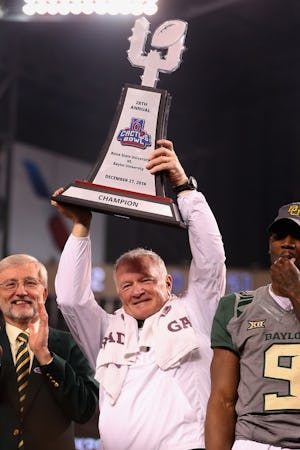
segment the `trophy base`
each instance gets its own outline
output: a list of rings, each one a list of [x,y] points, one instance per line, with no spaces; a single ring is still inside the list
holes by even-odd
[[[176,204],[172,199],[167,197],[153,196],[109,187],[95,184],[79,180],[75,180],[72,184],[68,185],[62,193],[52,199],[58,202],[67,203],[84,207],[96,212],[100,212],[128,219],[131,218],[144,221],[163,224],[182,228],[186,228]]]

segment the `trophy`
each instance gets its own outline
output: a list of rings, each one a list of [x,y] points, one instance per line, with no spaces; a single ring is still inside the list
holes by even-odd
[[[169,73],[175,71],[179,67],[184,49],[184,42],[187,30],[187,23],[180,20],[169,20],[160,25],[154,32],[150,46],[158,50],[144,51],[150,24],[144,16],[135,21],[129,41],[128,59],[133,66],[143,68],[143,72],[141,86],[128,84],[124,85],[113,122],[110,128],[108,136],[101,150],[98,161],[85,181],[77,180],[66,187],[63,192],[53,199],[57,201],[82,206],[94,211],[122,217],[170,225],[185,228],[178,207],[172,199],[165,196],[165,177],[163,173],[153,175],[145,168],[150,152],[156,148],[156,141],[166,137],[166,133],[171,97],[167,91],[156,88],[159,72]]]

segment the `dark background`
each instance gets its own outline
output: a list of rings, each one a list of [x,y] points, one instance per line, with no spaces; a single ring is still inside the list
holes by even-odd
[[[174,141],[176,150],[187,172],[197,178],[200,189],[206,196],[217,218],[225,244],[228,267],[268,267],[267,228],[282,204],[300,200],[299,188],[300,136],[300,0],[158,0],[159,13],[148,17],[152,31],[166,19],[183,19],[189,23],[182,66],[172,74],[161,74],[157,87],[168,90],[173,97],[168,127],[168,138]],[[2,1],[5,13],[0,22],[0,136],[2,143],[18,140],[81,159],[94,165],[107,135],[123,85],[127,83],[140,84],[141,69],[132,67],[127,59],[128,41],[135,18],[122,16],[47,18],[24,20],[17,13],[16,2]],[[108,216],[107,252],[108,262],[112,262],[121,252],[133,247],[143,245],[158,251],[169,263],[184,263],[189,257],[186,232],[168,227]],[[70,181],[66,173],[66,185]]]

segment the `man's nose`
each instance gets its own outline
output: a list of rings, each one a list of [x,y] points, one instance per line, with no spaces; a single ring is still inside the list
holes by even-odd
[[[15,293],[18,295],[27,295],[28,293],[23,282],[19,282],[16,289]]]
[[[133,286],[133,295],[138,296],[139,296],[145,292],[143,285],[139,283],[135,283]]]
[[[293,236],[289,235],[287,235],[283,241],[282,243],[282,247],[284,248],[288,247],[289,248],[294,248],[295,246],[295,238]]]

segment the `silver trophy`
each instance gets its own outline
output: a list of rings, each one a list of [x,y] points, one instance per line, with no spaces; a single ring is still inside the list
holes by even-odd
[[[144,69],[141,79],[141,86],[127,84],[123,87],[115,116],[106,141],[101,150],[98,160],[86,181],[77,180],[68,186],[59,196],[55,197],[56,201],[84,206],[94,211],[130,218],[162,223],[181,227],[185,227],[176,204],[172,199],[165,196],[165,183],[164,174],[153,175],[145,168],[150,152],[156,148],[156,140],[166,137],[167,124],[171,98],[167,91],[156,88],[159,72],[169,73],[175,71],[181,63],[187,29],[187,23],[180,20],[169,20],[160,25],[153,34],[151,44],[152,49],[146,54],[145,50],[150,24],[144,16],[135,21],[129,41],[128,59],[134,67],[139,67]]]

